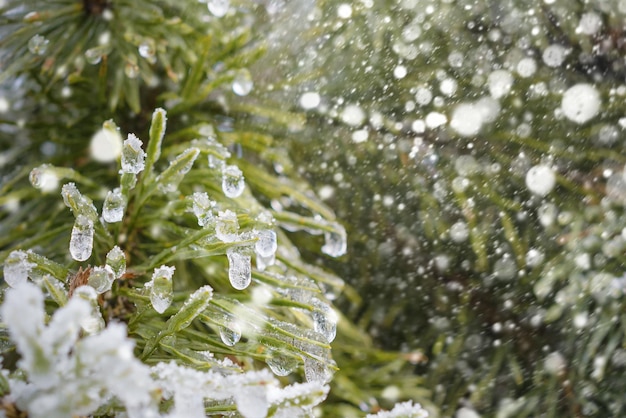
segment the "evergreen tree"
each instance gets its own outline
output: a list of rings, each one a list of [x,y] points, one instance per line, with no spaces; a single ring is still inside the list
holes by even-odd
[[[242,416],[303,416],[354,417],[385,410],[380,416],[430,417],[622,416],[626,411],[623,376],[626,359],[624,332],[625,195],[623,20],[626,10],[624,1],[418,0],[292,1],[0,0],[0,232],[0,263],[4,264],[2,406],[7,416],[193,416],[238,414]]]

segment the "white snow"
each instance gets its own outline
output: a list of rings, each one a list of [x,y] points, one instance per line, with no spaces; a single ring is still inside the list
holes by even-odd
[[[472,103],[462,103],[454,108],[451,118],[450,125],[460,136],[474,136],[479,132],[482,126],[482,119],[483,113],[479,107]]]
[[[526,174],[525,181],[528,188],[532,193],[543,197],[552,191],[556,184],[556,176],[552,168],[544,164],[540,164],[530,168]]]
[[[563,95],[561,109],[566,117],[575,123],[582,124],[590,120],[599,113],[601,105],[601,99],[598,90],[592,85],[584,83],[580,83],[569,88]]]
[[[121,156],[123,144],[123,140],[119,132],[113,129],[103,127],[94,134],[91,139],[89,149],[92,160],[102,163],[107,163],[115,161]]]
[[[508,71],[504,70],[496,70],[489,74],[487,81],[489,90],[491,95],[494,99],[498,99],[503,97],[507,95],[510,91],[512,87],[513,83],[513,78],[512,74]]]
[[[350,104],[345,107],[341,113],[340,117],[343,122],[348,125],[355,127],[361,125],[365,120],[366,116],[364,110],[359,106],[354,104]]]

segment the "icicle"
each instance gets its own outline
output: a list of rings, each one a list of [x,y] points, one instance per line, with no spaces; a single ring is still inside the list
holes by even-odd
[[[96,209],[91,199],[82,195],[74,183],[71,182],[63,185],[61,192],[65,205],[70,208],[75,216],[83,215],[93,222],[97,221],[98,218]]]
[[[117,246],[114,246],[109,252],[106,257],[106,265],[110,267],[115,274],[116,278],[120,278],[121,276],[125,274],[126,268],[126,260],[124,252]]]
[[[328,383],[332,378],[332,373],[330,369],[322,362],[318,360],[310,358],[305,356],[303,357],[304,363],[304,368],[306,380],[309,382],[313,382]]]
[[[171,305],[173,298],[173,282],[172,278],[176,267],[171,267],[163,265],[160,267],[155,269],[151,281],[145,285],[150,289],[150,300],[153,307],[157,312],[161,314]]]
[[[256,265],[258,270],[263,271],[268,267],[274,265],[276,259],[275,254],[272,254],[272,255],[268,257],[264,257],[260,255],[257,252],[256,259]]]
[[[70,253],[73,259],[79,261],[86,261],[91,255],[93,247],[94,227],[93,221],[84,215],[78,215],[75,221],[71,234],[69,250],[70,248]]]
[[[103,205],[102,215],[105,221],[109,223],[113,223],[122,221],[125,209],[126,203],[124,197],[121,192],[120,188],[115,188],[114,190],[108,192]]]
[[[243,192],[245,185],[243,174],[241,170],[237,166],[233,165],[225,165],[222,170],[222,189],[225,195],[230,198],[236,198],[240,196]]]
[[[277,242],[276,233],[271,230],[263,230],[255,232],[259,240],[255,244],[255,250],[257,254],[263,257],[269,257],[275,254],[277,249]]]
[[[113,270],[107,264],[103,267],[94,267],[88,279],[88,284],[95,289],[98,294],[102,294],[111,289],[111,287],[115,279],[115,274]]]
[[[28,261],[28,252],[17,250],[11,252],[4,262],[4,281],[11,287],[15,287],[18,285],[26,282],[32,270],[37,264]]]
[[[231,285],[238,290],[242,290],[248,287],[251,282],[251,259],[250,255],[247,255],[247,250],[239,247],[230,248],[227,253],[229,264],[228,274]]]
[[[329,305],[316,298],[313,301],[313,305],[315,309],[312,313],[314,328],[315,330],[324,336],[328,343],[330,343],[335,339],[337,323],[337,315]]]
[[[220,211],[217,218],[216,222],[215,231],[217,238],[224,242],[232,242],[236,240],[238,235],[239,225],[237,215],[233,212],[229,210],[223,211],[225,212]]]
[[[105,323],[99,308],[98,301],[97,302],[98,295],[95,289],[91,286],[80,286],[74,290],[73,296],[87,301],[91,307],[91,311],[90,315],[81,319],[80,324],[83,330],[88,334],[95,334],[104,329],[105,327]]]

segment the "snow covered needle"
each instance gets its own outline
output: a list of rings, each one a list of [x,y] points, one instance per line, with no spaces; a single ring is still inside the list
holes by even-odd
[[[109,404],[114,397],[125,406],[130,417],[144,417],[157,410],[151,392],[157,388],[150,376],[150,369],[133,357],[133,341],[126,338],[126,327],[120,324],[110,324],[103,332],[78,340],[82,321],[91,314],[92,309],[87,301],[79,297],[71,298],[67,305],[57,310],[46,327],[44,320],[44,295],[38,287],[29,283],[25,283],[7,291],[0,313],[21,356],[18,365],[28,378],[9,378],[10,398],[21,411],[27,411],[30,417],[60,417],[91,414],[100,407]]]

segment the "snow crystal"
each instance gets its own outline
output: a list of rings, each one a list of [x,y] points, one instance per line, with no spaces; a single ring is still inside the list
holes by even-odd
[[[238,236],[239,225],[237,215],[233,212],[229,210],[218,212],[218,216],[216,220],[215,232],[218,239],[224,242],[231,242],[236,240]]]
[[[529,190],[534,194],[541,196],[545,196],[552,191],[556,184],[556,176],[552,168],[544,164],[540,164],[530,168],[526,174],[525,182]]]
[[[498,99],[503,97],[507,95],[510,91],[512,87],[513,83],[513,77],[509,71],[503,70],[496,70],[489,74],[487,82],[489,90],[491,95],[494,99]]]
[[[314,109],[318,107],[321,101],[320,95],[316,92],[305,92],[300,96],[299,103],[303,109],[308,110]]]
[[[86,261],[91,255],[93,247],[94,225],[92,220],[83,215],[78,215],[72,229],[69,248],[72,259],[79,261]]]
[[[341,113],[340,117],[343,122],[348,125],[355,127],[360,125],[364,122],[366,117],[365,113],[362,108],[357,105],[352,104],[345,107]]]
[[[214,206],[215,208],[216,203],[209,198],[207,192],[194,192],[192,196],[193,213],[194,213],[198,220],[198,225],[204,227],[210,225],[214,219],[213,210]]]
[[[251,257],[247,253],[246,249],[237,247],[231,248],[227,251],[227,257],[229,262],[228,275],[232,287],[238,290],[242,290],[248,287],[251,282]]]
[[[123,140],[120,134],[117,130],[105,127],[102,127],[92,136],[89,147],[91,157],[94,161],[102,163],[107,163],[115,161],[122,154]]]
[[[561,109],[566,117],[575,123],[582,124],[590,120],[598,114],[600,110],[601,104],[600,94],[596,88],[590,84],[580,83],[569,88],[563,95]]]
[[[474,136],[479,132],[482,126],[482,114],[481,109],[474,104],[470,103],[463,103],[457,106],[456,106],[452,114],[450,125],[460,136]]]
[[[17,250],[11,252],[4,262],[4,281],[11,287],[15,287],[26,282],[31,271],[37,264],[28,261],[28,252]]]
[[[245,185],[243,174],[241,170],[237,166],[233,165],[225,165],[222,170],[222,188],[224,195],[230,198],[236,198],[240,196],[244,191]]]
[[[108,192],[103,204],[102,216],[105,221],[109,223],[113,223],[122,221],[125,209],[126,203],[121,191],[120,188],[115,188],[114,190]]]
[[[427,411],[422,408],[420,404],[414,404],[410,401],[395,405],[391,411],[382,411],[375,414],[369,414],[364,418],[427,418],[429,414]],[[469,418],[468,416],[463,418]]]
[[[155,311],[161,314],[171,305],[173,298],[173,282],[172,278],[176,267],[162,265],[154,270],[151,280],[145,285],[150,291],[150,298],[151,304]]]
[[[85,332],[90,335],[99,332],[105,328],[105,323],[98,304],[98,294],[92,286],[83,285],[75,289],[73,293],[73,296],[88,302],[91,308],[90,314],[81,318],[80,325]]]
[[[567,52],[566,48],[558,44],[552,44],[547,47],[544,51],[542,55],[542,59],[545,64],[550,67],[557,67],[561,65],[565,59]]]
[[[144,170],[146,153],[142,150],[142,141],[137,138],[134,134],[130,133],[127,138],[123,143],[121,163],[122,171],[124,173],[130,173],[137,174]]]

